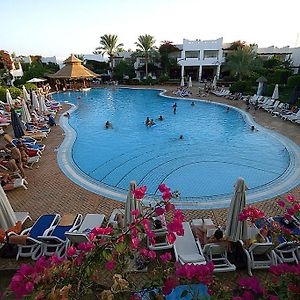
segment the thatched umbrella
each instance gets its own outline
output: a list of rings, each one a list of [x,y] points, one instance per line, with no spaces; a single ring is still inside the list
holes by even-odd
[[[259,77],[256,81],[258,84],[257,95],[260,96],[261,96],[263,92],[264,86],[267,83],[267,79],[264,77],[263,76]]]

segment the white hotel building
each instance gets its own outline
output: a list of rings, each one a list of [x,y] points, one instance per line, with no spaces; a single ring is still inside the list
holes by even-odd
[[[223,56],[223,37],[215,40],[193,40],[193,41],[185,39],[183,41],[181,55],[181,57],[176,59],[178,63],[181,67],[181,77],[192,76],[192,80],[197,80],[199,81],[204,78],[206,79],[208,78],[213,79],[215,75],[219,78],[221,65],[224,63],[225,59]]]

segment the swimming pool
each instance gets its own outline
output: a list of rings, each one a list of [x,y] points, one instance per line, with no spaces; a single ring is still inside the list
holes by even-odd
[[[66,133],[66,138],[59,150],[58,159],[61,168],[72,180],[90,190],[103,195],[124,201],[130,180],[136,180],[138,185],[147,185],[149,197],[159,195],[157,188],[159,184],[164,182],[173,190],[180,190],[181,197],[177,204],[182,208],[207,208],[228,206],[235,182],[239,176],[244,177],[249,188],[248,195],[248,203],[265,199],[283,193],[299,183],[299,148],[289,140],[277,134],[268,131],[256,124],[257,131],[252,132],[250,128],[253,121],[247,114],[232,107],[227,111],[225,106],[205,101],[197,101],[195,106],[191,106],[191,101],[161,97],[158,90],[101,88],[85,92],[70,92],[54,95],[55,99],[62,102],[67,101],[76,106],[71,109],[71,118],[61,117],[60,122]],[[157,125],[149,129],[144,123],[147,116],[154,119]],[[104,129],[104,124],[108,119],[113,125],[113,129]],[[172,106],[177,101],[177,111],[174,115]],[[164,117],[163,121],[157,120],[160,115]]]

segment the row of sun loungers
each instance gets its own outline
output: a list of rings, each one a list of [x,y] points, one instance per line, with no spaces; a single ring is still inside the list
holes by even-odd
[[[57,214],[42,215],[30,228],[26,229],[19,235],[13,232],[9,234],[9,242],[18,244],[17,260],[21,257],[30,257],[33,259],[37,259],[42,255],[50,256],[54,254],[60,258],[66,255],[68,247],[89,241],[89,234],[93,228],[103,226],[105,219],[105,215],[101,214],[88,214],[83,218],[82,214],[61,216]],[[199,225],[199,220],[192,220],[191,225],[187,222],[183,222],[184,236],[177,236],[175,243],[172,245],[167,242],[161,242],[151,246],[148,241],[148,246],[150,250],[163,251],[173,248],[176,261],[181,264],[190,264],[203,265],[209,262],[214,262],[214,272],[228,272],[235,271],[236,267],[228,258],[227,247],[221,243],[211,243],[203,244],[194,236],[191,226]],[[259,269],[267,269],[272,265],[279,263],[298,263],[300,258],[300,248],[299,243],[283,241],[277,248],[270,240],[266,240],[262,243],[254,242],[247,248],[242,241],[239,241],[243,247],[244,254],[247,261],[248,272],[252,277],[252,270]],[[116,227],[116,214],[124,214],[124,209],[115,209],[108,220],[107,226]],[[162,228],[154,230],[156,237],[162,237],[168,233],[166,227],[163,222]],[[212,229],[213,223],[209,218],[203,221]]]
[[[294,111],[288,109],[288,104],[286,103],[282,103],[278,100],[275,100],[271,98],[262,96],[256,96],[256,95],[247,100],[250,102],[248,103],[254,105],[256,108],[263,109],[269,113],[270,113],[275,117],[279,117],[284,120],[288,120],[294,123],[299,123],[300,125],[300,110]],[[245,97],[244,100],[246,99]]]

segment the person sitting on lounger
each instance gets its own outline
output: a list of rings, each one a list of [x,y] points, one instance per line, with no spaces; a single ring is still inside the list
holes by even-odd
[[[105,126],[106,129],[112,129],[112,124],[108,121],[106,121]]]
[[[11,178],[9,174],[1,173],[0,172],[1,179],[0,177],[1,183],[1,185],[4,191],[10,190],[14,189],[14,179]]]
[[[6,144],[6,150],[7,148],[9,152],[10,151],[11,156],[15,161],[17,166],[20,171],[22,177],[25,177],[25,173],[24,172],[22,158],[20,150],[18,148],[11,144]]]

